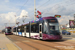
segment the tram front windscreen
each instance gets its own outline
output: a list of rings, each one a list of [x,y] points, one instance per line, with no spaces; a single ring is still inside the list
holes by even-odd
[[[48,22],[48,28],[51,36],[52,35],[60,35],[59,24],[57,20],[55,19],[53,19],[49,20],[51,19],[47,20]]]
[[[11,33],[11,29],[6,28],[5,31],[7,33]]]

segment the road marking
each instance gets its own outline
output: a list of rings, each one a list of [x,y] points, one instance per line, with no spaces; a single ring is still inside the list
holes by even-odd
[[[12,44],[6,44],[6,45],[8,49],[9,50],[19,50],[16,46],[11,43]]]

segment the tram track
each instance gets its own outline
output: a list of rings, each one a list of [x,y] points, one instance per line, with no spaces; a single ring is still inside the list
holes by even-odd
[[[37,43],[45,46],[54,48],[59,50],[61,49],[57,48],[44,44],[43,44],[39,42],[44,42],[46,41],[42,41],[38,42],[36,40],[28,38],[24,38],[19,36],[16,37],[18,38],[19,37],[23,39],[24,40],[29,40],[34,43]],[[55,44],[54,43],[58,45],[67,46],[69,45],[66,45],[53,42],[51,43]],[[35,42],[35,41],[36,41],[36,42]]]
[[[62,44],[63,43],[73,44],[75,44],[75,43],[69,42],[71,41],[62,40],[58,41],[60,40],[55,40],[49,41],[51,40],[47,40],[42,42],[51,42],[57,44],[61,43],[60,45],[64,45],[67,46],[69,45]],[[31,38],[30,40],[32,40]],[[66,42],[64,42],[64,41],[65,41]],[[60,43],[58,43],[58,42],[59,42]],[[62,42],[62,41],[63,41],[63,42]],[[74,46],[75,46],[75,45],[74,45]]]
[[[68,43],[75,44],[75,41],[74,43],[71,41],[67,41],[64,43]]]
[[[30,47],[34,48],[34,49],[39,50],[39,49],[32,46],[21,41],[11,37],[11,38],[9,38],[7,35],[7,38],[10,39],[11,41],[16,42],[16,41],[22,42],[24,44],[28,45]],[[12,39],[15,39],[14,41]],[[16,40],[16,41],[15,40]]]
[[[42,43],[34,42],[35,41],[29,40],[30,42],[39,44],[39,45],[47,46],[47,47],[50,47],[55,49],[60,50],[60,49],[50,46],[44,44],[41,44]],[[28,40],[29,38],[23,38],[23,37],[19,37],[22,38],[23,40]],[[20,41],[20,39],[18,39],[18,41]],[[21,41],[23,44],[24,42]],[[25,44],[27,44],[25,43]],[[14,38],[13,39],[14,39]],[[16,39],[17,40],[17,39]]]
[[[63,46],[75,46],[74,44],[75,44],[75,43],[69,42],[65,40],[66,41],[61,43],[60,41],[57,41],[57,42],[54,41],[52,40],[53,42],[49,41],[50,42],[54,44],[55,43],[55,44],[58,44]],[[62,44],[62,43],[67,43],[67,44]],[[48,41],[45,41],[45,42],[48,42]],[[60,42],[60,43],[57,43],[57,42]],[[73,45],[70,45],[73,44]],[[71,43],[69,44],[69,43]],[[49,46],[47,45],[47,46]],[[33,39],[32,39],[33,40]],[[43,42],[44,42],[44,41]],[[61,43],[61,44],[60,43]],[[75,48],[75,47],[74,48]]]
[[[71,43],[65,40],[65,42],[62,42],[62,43],[60,41],[53,41],[53,40],[52,41],[43,41],[43,42],[52,42],[52,43],[59,44],[59,45],[63,45],[63,46],[65,45],[65,46],[69,46],[61,43],[62,43]],[[34,41],[38,39],[35,39],[35,40],[31,38],[31,39],[30,38],[27,38],[27,41],[29,39],[31,41],[32,40],[33,43]],[[61,44],[58,43],[57,42],[60,42]],[[34,40],[34,41],[33,41]]]
[[[69,42],[60,42],[61,45],[65,44],[65,46],[73,46],[71,45],[75,46],[74,43],[75,45],[75,43]],[[59,44],[58,42],[54,42],[54,43]]]
[[[60,42],[60,43],[57,43],[57,42],[51,42],[51,44],[55,44],[64,47],[64,46],[75,46],[75,45],[71,45],[71,44],[69,44],[66,42],[67,44],[62,44],[65,43],[65,42],[63,42],[62,43]],[[47,41],[43,41],[43,44],[42,44],[42,41],[38,42],[37,43],[42,44],[42,45],[49,46],[48,44],[46,44]],[[57,49],[59,49],[57,48]],[[36,43],[36,42],[35,42]],[[44,43],[45,43],[45,44]],[[52,46],[51,47],[52,47]],[[75,48],[75,47],[74,47]]]

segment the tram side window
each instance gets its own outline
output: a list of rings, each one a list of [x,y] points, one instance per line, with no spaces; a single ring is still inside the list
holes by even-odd
[[[32,33],[36,31],[35,30],[34,27],[35,29],[34,25],[31,25],[31,31]]]
[[[16,29],[18,33],[18,26]]]
[[[44,20],[42,20],[39,22],[43,24],[42,25],[40,28],[40,31],[42,31],[43,34],[44,32]],[[41,30],[41,29],[42,29],[43,30]]]
[[[31,32],[34,33],[39,33],[39,25],[37,24],[33,25],[31,25]]]
[[[13,32],[16,32],[16,28],[13,28]]]
[[[29,25],[27,25],[26,28],[26,32],[29,32]]]
[[[17,28],[17,33],[18,31],[18,26]]]
[[[43,28],[43,33],[47,34],[48,32],[48,28],[45,22]]]
[[[36,33],[39,33],[39,25],[36,25]]]
[[[42,26],[40,24],[40,31],[42,31],[41,28]]]
[[[21,28],[19,26],[18,31],[19,32],[21,32]]]
[[[13,28],[13,32],[16,32],[16,28]],[[18,26],[17,28],[17,33],[18,31]]]
[[[44,22],[42,25],[42,33],[44,33]]]
[[[24,27],[21,27],[21,32],[24,32]]]

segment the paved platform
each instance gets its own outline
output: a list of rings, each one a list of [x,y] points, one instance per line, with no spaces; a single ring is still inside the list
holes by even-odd
[[[0,34],[0,50],[21,50],[19,47],[7,38],[6,35],[2,34]]]

